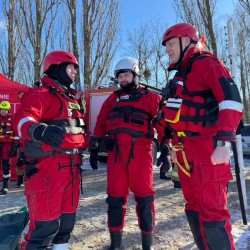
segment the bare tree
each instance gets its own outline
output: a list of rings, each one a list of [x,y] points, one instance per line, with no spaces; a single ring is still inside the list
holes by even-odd
[[[83,44],[84,60],[84,84],[85,88],[96,87],[100,85],[107,75],[113,58],[116,51],[118,47],[117,39],[118,31],[118,1],[114,0],[82,0],[83,6],[83,33],[84,37],[82,38],[84,42]]]
[[[162,19],[158,18],[154,20],[153,20],[149,23],[151,38],[152,43],[153,47],[153,52],[151,57],[150,58],[150,62],[152,69],[156,87],[160,87],[165,86],[169,79],[170,73],[169,75],[168,67],[170,62],[169,61],[168,55],[166,54],[165,47],[162,46],[162,38],[167,26]]]
[[[181,21],[190,23],[197,27],[201,35],[205,35],[207,39],[207,45],[208,49],[213,51],[216,55],[217,53],[217,44],[215,35],[214,24],[215,12],[216,0],[173,0],[174,6],[175,9],[177,14]],[[198,11],[193,11],[196,10]]]
[[[169,64],[165,50],[161,43],[162,37],[166,27],[163,20],[157,17],[156,19],[144,24],[141,24],[140,28],[128,33],[128,48],[124,48],[125,54],[137,58],[139,61],[139,66],[141,70],[143,80],[144,80],[150,85],[154,85],[158,87],[165,85],[168,80],[169,74],[167,70],[168,64]]]
[[[240,83],[240,87],[242,92],[242,96],[244,108],[244,118],[246,122],[250,122],[250,109],[249,105],[250,93],[249,84],[250,74],[249,76],[250,68],[250,46],[249,33],[250,17],[247,12],[246,6],[242,6],[242,4],[241,4],[236,7],[235,13],[234,24],[235,30],[236,44],[237,52],[236,52],[238,56],[236,57],[239,67]]]
[[[148,24],[143,24],[145,25],[140,24],[142,25],[137,29],[132,32],[128,32],[128,38],[129,48],[128,50],[131,56],[136,58],[139,62],[139,67],[141,71],[142,76],[143,76],[147,83],[149,83],[149,79],[151,78],[152,72],[151,74],[151,69],[149,63],[149,59],[152,55],[154,50],[153,45],[151,41],[151,36],[147,35],[151,33],[149,33],[149,28]]]
[[[77,0],[65,0],[65,2],[69,11],[70,15],[71,31],[71,38],[73,48],[73,52],[74,56],[78,59],[79,62],[79,51],[77,33],[77,17],[76,12]],[[76,84],[79,84],[80,82],[80,74],[77,74],[75,81]]]
[[[250,16],[250,1],[248,0],[239,0],[240,5],[244,8],[242,9],[246,9],[245,10]]]
[[[35,1],[29,0],[20,0],[20,6],[24,22],[24,26],[19,33],[24,32],[27,38],[26,40],[22,40],[22,45],[25,49],[28,59],[27,59],[33,66],[34,71],[33,80],[31,78],[30,81],[34,81],[40,78],[41,72],[42,62],[44,57],[48,50],[50,39],[52,36],[54,26],[53,25],[56,18],[58,7],[61,1],[57,0],[39,0]]]
[[[19,12],[20,10],[18,5],[16,1],[14,0],[5,0],[1,2],[2,6],[1,6],[3,10],[4,18],[6,21],[6,29],[4,28],[1,29],[2,33],[1,38],[1,47],[2,49],[0,53],[0,62],[1,68],[3,73],[10,78],[10,79],[15,80],[15,72],[17,61],[18,55],[20,54],[21,48],[18,37],[16,31],[16,23],[20,13]]]

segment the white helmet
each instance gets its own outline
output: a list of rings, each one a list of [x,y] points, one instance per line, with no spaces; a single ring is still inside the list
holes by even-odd
[[[128,72],[128,71],[134,74],[135,75],[140,76],[140,72],[138,64],[136,60],[131,58],[123,58],[125,59],[121,59],[116,65],[114,72],[116,79],[119,73]]]

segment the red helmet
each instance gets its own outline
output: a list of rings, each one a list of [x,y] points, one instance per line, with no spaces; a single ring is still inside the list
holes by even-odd
[[[174,25],[165,31],[165,32],[162,39],[162,45],[165,46],[166,41],[170,40],[171,38],[178,37],[182,37],[189,36],[194,42],[198,42],[199,38],[197,29],[191,24],[187,23],[180,23],[175,25]]]
[[[64,51],[55,51],[50,53],[46,56],[45,56],[43,64],[43,71],[45,72],[49,69],[51,65],[58,65],[62,63],[72,63],[79,67],[78,61],[77,60],[74,55],[68,52]]]

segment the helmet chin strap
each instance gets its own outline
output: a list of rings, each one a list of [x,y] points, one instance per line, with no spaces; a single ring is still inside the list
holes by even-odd
[[[180,36],[179,41],[180,49],[180,53],[181,51],[180,56],[178,60],[174,65],[174,69],[180,69],[183,57],[184,57],[184,55],[188,49],[189,47],[192,43],[191,39],[190,42],[188,46],[183,50],[182,41]]]

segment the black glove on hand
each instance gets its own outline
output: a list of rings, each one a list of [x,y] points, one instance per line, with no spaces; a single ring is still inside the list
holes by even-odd
[[[97,149],[99,148],[93,149],[94,148],[90,149],[90,157],[89,162],[90,160],[90,166],[91,166],[93,170],[97,170],[98,168],[98,155],[99,149]]]
[[[99,145],[102,139],[99,138],[95,136],[92,136],[91,139],[89,147],[90,155],[90,164],[93,170],[97,170],[98,168],[98,153],[100,149]]]
[[[11,156],[17,156],[17,151],[19,147],[19,145],[15,145],[14,143],[14,145],[11,152]]]
[[[17,165],[16,163],[17,167],[21,167],[26,163],[26,159],[24,154],[25,153],[21,152],[17,161]]]
[[[37,140],[39,140],[49,145],[54,148],[60,148],[65,138],[66,128],[65,130],[66,123],[65,123],[60,126],[50,125],[41,125],[36,128],[34,132],[34,138]]]

